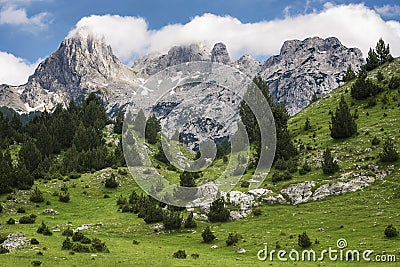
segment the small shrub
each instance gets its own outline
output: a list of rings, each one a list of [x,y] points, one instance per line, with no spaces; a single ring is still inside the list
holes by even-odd
[[[31,216],[24,216],[20,218],[19,223],[22,224],[31,224],[35,223],[35,218],[34,218]]]
[[[7,221],[7,224],[11,225],[15,224],[15,219],[11,218]]]
[[[303,232],[303,234],[299,235],[298,238],[298,245],[303,248],[307,248],[311,246],[312,244],[312,243],[309,237],[306,233],[307,232]]]
[[[8,249],[1,246],[0,247],[0,254],[5,254],[10,252]]]
[[[73,244],[68,236],[63,242],[62,245],[62,250],[70,250],[72,248]]]
[[[70,196],[68,191],[62,191],[59,195],[59,201],[66,203],[70,201]]]
[[[208,226],[203,230],[202,235],[202,236],[204,243],[210,243],[216,238],[214,234],[212,232],[209,226]]]
[[[83,233],[79,231],[78,231],[74,233],[73,234],[72,239],[74,242],[78,242],[80,241],[85,237]]]
[[[391,139],[387,139],[384,144],[383,151],[383,152],[379,154],[381,162],[396,162],[399,158],[399,154],[395,148],[394,144]]]
[[[42,192],[38,189],[37,185],[34,190],[30,196],[30,201],[34,202],[35,203],[40,203],[44,201],[44,198]]]
[[[34,245],[38,245],[39,243],[39,242],[36,238],[32,238],[30,241],[30,244]]]
[[[186,220],[185,219],[184,228],[196,228],[197,226],[197,225],[193,218],[193,212],[190,212]]]
[[[385,229],[384,233],[387,238],[393,238],[398,236],[398,232],[396,228],[391,225],[390,225]]]
[[[299,170],[299,174],[302,175],[304,175],[310,172],[311,172],[311,167],[306,161]]]
[[[91,244],[92,240],[91,242],[91,239],[85,236],[79,241],[83,244]]]
[[[117,205],[122,206],[122,205],[126,205],[127,204],[127,200],[128,199],[124,198],[121,194],[117,200]]]
[[[166,211],[163,215],[163,224],[165,229],[168,230],[177,230],[181,228],[183,218],[181,217],[180,212],[170,211]]]
[[[124,176],[128,174],[128,171],[125,169],[122,168],[118,169],[118,174],[123,175]]]
[[[0,213],[2,213],[3,209],[3,207],[0,203]]]
[[[242,181],[241,183],[241,187],[244,188],[248,188],[250,186],[250,182],[248,181]]]
[[[72,251],[80,253],[90,253],[91,251],[90,247],[89,245],[85,245],[80,243],[74,243],[71,248]]]
[[[239,239],[237,234],[233,235],[232,233],[229,233],[228,238],[226,241],[227,246],[230,246],[235,244],[239,242],[238,241]]]
[[[254,214],[252,215],[259,216],[262,214],[262,210],[259,208],[254,208],[252,212]]]
[[[52,234],[52,233],[46,224],[42,221],[42,223],[37,230],[37,233],[49,236],[53,235]]]
[[[71,230],[69,226],[68,228],[63,231],[62,234],[63,236],[72,237],[73,235],[74,234],[72,228]]]
[[[110,177],[106,179],[105,186],[107,188],[116,188],[120,185],[119,184],[116,180],[116,178],[114,174],[110,174],[112,175]]]
[[[371,141],[371,145],[375,146],[380,144],[380,139],[379,138],[375,136]]]
[[[33,261],[31,262],[32,266],[41,266],[42,262],[40,261],[34,260],[36,261]]]
[[[278,159],[274,164],[275,169],[279,170],[283,170],[282,171],[287,169],[288,166],[287,165],[286,161],[285,161],[282,159]]]
[[[195,253],[190,255],[192,256],[191,257],[194,259],[198,259],[199,258],[199,254]]]
[[[141,243],[139,241],[135,240],[134,239],[132,243],[135,245],[139,245]]]
[[[185,251],[186,250],[179,250],[173,254],[173,257],[179,259],[186,259],[187,255]]]
[[[225,200],[222,198],[218,198],[220,199],[217,199],[211,203],[210,210],[208,214],[208,217],[211,222],[226,222],[230,217],[230,210],[225,207]]]
[[[91,241],[91,251],[94,252],[98,252],[109,253],[109,249],[107,248],[106,244],[99,239],[97,238],[93,238]]]
[[[24,207],[20,207],[16,210],[18,211],[16,212],[21,214],[22,213],[26,213],[26,211]]]

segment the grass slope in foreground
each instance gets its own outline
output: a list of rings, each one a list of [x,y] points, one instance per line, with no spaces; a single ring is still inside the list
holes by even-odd
[[[130,176],[116,170],[110,169],[83,175],[79,179],[42,181],[36,181],[45,198],[45,202],[37,204],[29,202],[29,191],[20,191],[0,197],[4,208],[0,216],[0,233],[23,232],[29,239],[35,238],[41,243],[33,248],[27,248],[8,254],[0,255],[0,266],[30,266],[33,261],[40,261],[43,266],[400,266],[400,263],[356,262],[329,261],[326,257],[324,262],[281,262],[277,260],[261,262],[257,260],[257,252],[267,244],[270,249],[301,250],[297,243],[297,236],[306,231],[313,243],[312,248],[318,253],[330,247],[336,250],[336,243],[339,238],[346,238],[348,245],[347,249],[367,250],[372,249],[378,254],[384,252],[396,255],[399,262],[399,238],[389,239],[385,237],[384,230],[390,223],[400,229],[399,162],[393,165],[393,172],[383,180],[378,180],[364,190],[339,196],[329,197],[321,201],[296,205],[261,205],[262,214],[258,216],[250,215],[247,219],[226,223],[210,223],[203,221],[197,221],[197,228],[193,230],[183,230],[174,233],[154,232],[152,224],[147,224],[133,213],[122,213],[117,210],[116,200],[121,194],[127,198],[133,190],[140,191]],[[367,101],[357,101],[350,98],[350,84],[346,84],[314,103],[289,120],[289,126],[296,144],[303,143],[309,150],[300,152],[299,161],[317,162],[326,147],[330,147],[338,159],[341,168],[338,174],[331,177],[323,175],[321,169],[314,164],[311,173],[304,175],[295,174],[292,180],[273,185],[268,176],[265,185],[276,190],[289,184],[309,180],[324,181],[337,178],[341,173],[355,171],[361,166],[372,163],[378,164],[378,155],[382,148],[383,139],[387,136],[394,137],[399,151],[399,100],[395,101],[395,96],[400,97],[398,90],[382,93],[377,96],[378,104],[366,109]],[[62,242],[66,239],[61,234],[70,224],[72,229],[84,224],[97,224],[101,222],[101,226],[84,231],[86,236],[99,238],[106,244],[111,253],[77,253],[73,255],[65,250],[61,250]],[[344,95],[353,112],[358,109],[358,136],[336,142],[329,135],[330,110],[334,113],[341,95]],[[37,215],[35,224],[21,225],[23,224],[9,225],[5,223],[10,217],[17,219],[28,213]],[[399,60],[381,68],[386,80],[396,73],[400,75]],[[201,232],[206,226],[210,226],[218,240],[209,245],[202,242]],[[104,186],[105,174],[115,173],[120,184],[117,189],[106,189]],[[54,192],[58,192],[65,182],[68,186],[71,199],[68,203],[60,202]],[[59,229],[50,236],[40,235],[36,231],[43,220],[52,230]],[[241,238],[236,246],[226,246],[225,240],[230,232],[240,234]],[[188,259],[176,259],[171,255],[180,249],[185,250],[188,255]],[[59,215],[45,215],[41,212],[48,207],[58,211]],[[380,145],[372,147],[370,141],[375,135],[382,140]],[[312,126],[311,131],[304,131],[303,126],[307,116]],[[17,214],[16,209],[21,206],[25,207],[26,214]],[[390,103],[385,105],[380,101],[386,93]],[[247,249],[245,254],[236,254],[238,247]],[[192,258],[190,254],[199,254],[198,258]],[[368,75],[375,77],[377,70]],[[380,164],[381,169],[389,166]],[[132,244],[135,239],[140,244]],[[213,244],[219,248],[212,249]],[[104,198],[105,194],[111,198]]]

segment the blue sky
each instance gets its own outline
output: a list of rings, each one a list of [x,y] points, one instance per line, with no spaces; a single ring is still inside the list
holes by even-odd
[[[296,38],[301,39],[315,34],[322,37],[337,36],[346,46],[358,46],[364,51],[381,37],[388,40],[396,54],[400,55],[400,48],[395,47],[400,39],[400,2],[394,0],[376,1],[367,0],[362,2],[337,0],[328,2],[321,0],[295,1],[272,0],[114,0],[69,0],[0,0],[0,83],[22,84],[40,61],[56,50],[63,39],[84,29],[92,34],[105,36],[105,40],[110,44],[117,55],[124,63],[132,64],[135,58],[147,53],[166,50],[169,46],[201,41],[210,47],[213,42],[220,41],[227,43],[229,51],[234,58],[247,52],[257,58],[264,58],[278,52],[283,40]],[[348,25],[341,25],[346,20]],[[361,30],[359,35],[354,33]]]

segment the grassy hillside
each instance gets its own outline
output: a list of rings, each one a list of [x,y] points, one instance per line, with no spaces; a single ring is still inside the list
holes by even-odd
[[[261,262],[257,258],[257,252],[267,244],[270,249],[301,250],[297,243],[297,236],[306,231],[313,243],[312,248],[319,254],[323,249],[336,248],[336,241],[344,237],[348,243],[348,249],[374,250],[376,254],[394,254],[400,262],[399,238],[389,239],[384,236],[384,229],[391,223],[400,230],[400,163],[384,165],[378,162],[384,139],[388,137],[394,138],[398,150],[400,150],[399,116],[400,94],[399,90],[385,91],[377,96],[377,105],[366,108],[368,101],[356,101],[350,97],[350,82],[317,101],[289,120],[289,127],[296,145],[304,144],[305,149],[300,152],[299,162],[309,161],[313,170],[305,176],[295,172],[291,180],[275,184],[271,182],[272,171],[263,185],[277,192],[289,184],[312,180],[324,183],[334,180],[344,173],[362,170],[368,164],[378,164],[380,169],[392,171],[384,180],[377,180],[366,189],[340,196],[332,196],[320,201],[297,205],[261,205],[261,216],[250,215],[247,219],[225,223],[211,223],[198,220],[196,229],[179,231],[175,233],[155,232],[152,224],[147,224],[133,213],[121,213],[115,203],[121,194],[127,198],[133,190],[140,191],[130,175],[120,169],[107,169],[97,172],[85,174],[76,179],[59,178],[48,181],[38,181],[37,185],[44,194],[45,202],[36,205],[28,200],[30,191],[18,191],[0,197],[4,209],[0,215],[0,233],[24,232],[28,239],[36,238],[40,244],[0,256],[1,266],[30,266],[33,261],[40,261],[43,266],[314,266],[400,266],[400,263],[354,262],[329,261],[326,257],[324,262],[281,262],[277,260]],[[69,226],[74,229],[84,224],[99,224],[84,232],[89,238],[98,237],[106,244],[111,253],[72,253],[60,249],[65,238],[61,233]],[[338,141],[332,139],[329,134],[330,111],[334,112],[342,94],[354,113],[357,109],[358,134],[351,138]],[[332,176],[324,176],[319,165],[322,151],[329,146],[339,161],[340,172]],[[18,219],[30,214],[37,214],[36,223],[25,225],[6,225],[8,218]],[[387,82],[394,73],[400,76],[400,60],[396,61],[381,68]],[[211,244],[203,244],[201,234],[202,230],[209,225],[218,239]],[[61,203],[53,192],[59,192],[64,183],[68,185],[71,199],[68,203]],[[104,185],[105,178],[111,173],[115,174],[120,185],[117,189],[106,189]],[[43,220],[54,231],[52,236],[45,236],[35,232]],[[242,235],[236,247],[226,246],[225,241],[230,232]],[[223,164],[221,159],[202,177],[217,175]],[[185,250],[188,255],[188,259],[176,259],[171,256],[179,249]],[[172,180],[179,179],[160,162],[161,170]],[[49,208],[59,211],[59,215],[43,215],[43,210]],[[302,130],[307,117],[313,127],[308,131]],[[379,145],[372,146],[370,141],[375,136],[382,140]],[[27,214],[16,214],[17,209],[23,205]],[[238,247],[247,249],[245,254],[235,253]],[[389,102],[385,105],[381,101],[385,95]],[[376,77],[378,69],[368,75]],[[198,254],[199,258],[192,258],[190,254]],[[134,239],[140,244],[133,244]],[[213,244],[219,247],[212,249]]]

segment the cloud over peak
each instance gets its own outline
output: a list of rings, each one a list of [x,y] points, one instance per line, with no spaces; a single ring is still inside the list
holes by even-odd
[[[249,53],[256,57],[264,57],[278,53],[281,46],[286,39],[303,39],[313,36],[318,36],[324,38],[332,36],[338,37],[343,44],[349,47],[359,47],[365,55],[370,47],[374,45],[381,36],[385,41],[391,44],[392,52],[396,56],[400,55],[400,47],[396,46],[400,41],[400,23],[396,21],[386,21],[381,18],[381,13],[362,4],[337,5],[330,3],[326,3],[321,11],[293,16],[287,16],[281,19],[251,23],[243,23],[236,18],[229,16],[219,16],[207,13],[193,18],[187,24],[171,24],[156,30],[149,30],[147,22],[143,18],[126,16],[110,15],[84,17],[76,25],[69,35],[70,36],[79,32],[89,32],[96,35],[102,35],[111,46],[118,57],[125,62],[131,62],[135,57],[154,52],[165,52],[172,46],[193,43],[203,43],[211,48],[216,43],[221,41],[226,44],[231,55],[236,58],[245,53]]]

